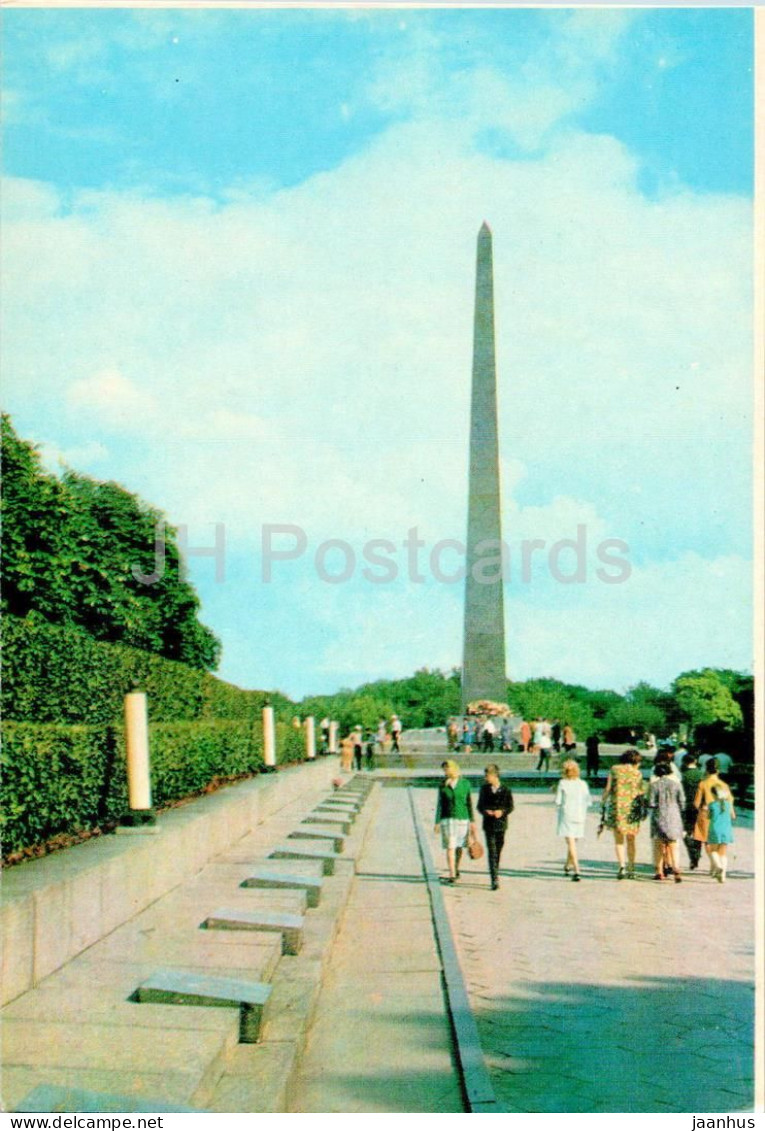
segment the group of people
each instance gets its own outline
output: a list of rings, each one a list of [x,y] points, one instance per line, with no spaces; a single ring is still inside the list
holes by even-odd
[[[466,755],[474,751],[494,752],[497,745],[501,751],[511,751],[513,747],[513,736],[510,719],[506,718],[482,717],[466,717],[462,723],[461,728],[455,720],[451,721],[447,729],[448,746],[450,750],[461,749]]]
[[[378,749],[381,754],[387,752],[389,737],[387,719],[381,718],[375,731],[369,728],[365,731],[361,725],[357,725],[340,740],[340,759],[343,770],[348,771],[354,768],[361,771],[363,762],[366,769],[373,769],[375,765],[375,755]],[[400,740],[403,727],[399,715],[393,714],[390,719],[390,732],[391,752],[396,753],[400,752]]]
[[[522,720],[516,731],[510,717],[466,717],[460,724],[455,720],[451,720],[447,729],[448,748],[451,752],[459,749],[469,755],[473,750],[490,753],[497,749],[502,752],[512,752],[516,747],[523,752],[538,755],[537,770],[549,769],[551,753],[574,753],[578,745],[575,733],[569,722],[539,717],[534,721]],[[597,737],[595,743],[597,749]]]
[[[691,871],[698,868],[704,846],[710,862],[710,875],[722,884],[726,881],[728,844],[733,843],[733,822],[736,818],[731,790],[721,776],[717,758],[708,756],[702,769],[692,751],[685,751],[679,768],[674,759],[674,748],[657,751],[648,783],[641,772],[642,753],[628,748],[610,769],[601,799],[601,818],[598,836],[606,827],[613,832],[619,880],[636,878],[636,841],[642,822],[649,817],[653,849],[654,880],[682,882],[678,843],[684,841]],[[444,779],[439,788],[435,820],[446,854],[449,884],[457,883],[463,854],[477,839],[477,826],[470,786],[453,759],[442,762]],[[592,802],[589,784],[582,778],[579,763],[570,757],[563,762],[555,796],[557,835],[565,840],[566,856],[563,871],[575,882],[581,882],[578,842],[584,837],[587,814]],[[509,818],[515,807],[512,790],[502,782],[497,764],[486,765],[476,810],[481,814],[492,890],[499,888],[499,866]]]

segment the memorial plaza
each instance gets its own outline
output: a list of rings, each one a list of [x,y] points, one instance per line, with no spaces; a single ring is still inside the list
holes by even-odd
[[[457,885],[443,887],[443,853],[433,833],[435,789],[391,770],[347,777],[339,790],[335,757],[226,789],[160,816],[155,834],[103,838],[10,870],[5,881],[4,1105],[21,1111],[156,1110],[339,1112],[742,1112],[753,1106],[754,842],[751,814],[741,812],[726,885],[713,882],[704,863],[681,884],[654,884],[648,829],[639,835],[637,881],[618,883],[611,834],[597,836],[598,806],[593,806],[580,851],[583,882],[573,885],[563,873],[562,841],[556,838],[551,776],[536,786],[517,784],[497,892],[490,889],[486,860],[465,860]],[[253,995],[253,981],[271,998],[261,1016]],[[242,1019],[247,1011],[253,1028],[248,1038]]]

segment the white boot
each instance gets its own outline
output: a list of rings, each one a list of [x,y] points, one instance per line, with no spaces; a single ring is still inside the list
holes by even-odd
[[[723,866],[720,856],[717,852],[711,852],[710,857],[711,863],[710,874],[712,878],[719,878],[722,872]]]
[[[718,882],[723,883],[726,881],[727,865],[727,856],[720,856],[716,854],[720,860],[720,868],[717,874]]]

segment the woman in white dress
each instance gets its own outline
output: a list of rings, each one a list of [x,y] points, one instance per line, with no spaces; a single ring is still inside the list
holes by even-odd
[[[572,873],[572,881],[579,882],[581,878],[580,873],[576,841],[584,836],[585,821],[591,798],[588,783],[581,779],[579,765],[572,758],[564,762],[561,768],[561,779],[558,785],[555,801],[557,809],[557,835],[566,839],[567,855],[564,870],[565,875]]]

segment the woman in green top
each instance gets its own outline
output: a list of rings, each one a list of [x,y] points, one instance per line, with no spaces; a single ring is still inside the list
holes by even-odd
[[[459,870],[463,849],[467,846],[468,838],[476,832],[471,794],[468,782],[460,777],[459,767],[454,760],[442,762],[444,773],[444,782],[439,788],[435,822],[435,832],[441,829],[442,845],[446,851],[449,872],[448,883],[454,884],[459,876]]]

